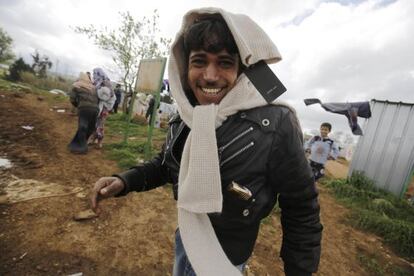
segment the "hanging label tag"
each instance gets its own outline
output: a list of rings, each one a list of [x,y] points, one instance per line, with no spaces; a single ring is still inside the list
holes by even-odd
[[[272,102],[287,90],[281,82],[276,76],[266,63],[266,62],[262,60],[252,65],[244,71],[246,75],[255,87],[269,104]]]

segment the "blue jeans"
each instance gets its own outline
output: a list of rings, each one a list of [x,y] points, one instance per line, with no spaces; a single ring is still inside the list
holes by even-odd
[[[175,258],[173,270],[173,276],[196,276],[196,274],[193,269],[188,259],[184,248],[182,242],[179,230],[177,229],[175,236]],[[236,268],[243,272],[245,267],[246,263],[242,263],[244,264],[237,265]]]

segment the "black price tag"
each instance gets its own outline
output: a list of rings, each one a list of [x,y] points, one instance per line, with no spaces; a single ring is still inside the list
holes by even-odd
[[[268,103],[272,102],[287,90],[285,87],[272,71],[266,63],[266,62],[262,60],[252,65],[244,71],[246,75],[255,87],[261,94]]]

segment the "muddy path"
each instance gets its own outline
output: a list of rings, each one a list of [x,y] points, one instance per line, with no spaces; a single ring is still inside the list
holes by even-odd
[[[102,150],[93,149],[86,155],[73,155],[67,151],[66,146],[75,132],[77,120],[69,111],[69,103],[55,103],[52,98],[29,94],[0,91],[0,156],[9,159],[14,165],[10,168],[0,170],[0,198],[4,199],[0,207],[0,275],[66,275],[81,272],[85,275],[171,275],[173,258],[173,238],[176,225],[176,208],[169,186],[142,194],[131,194],[121,199],[106,200],[99,217],[91,220],[79,222],[73,220],[74,214],[88,208],[87,195],[93,182],[102,176],[110,175],[118,171],[116,164],[106,159]],[[409,268],[409,264],[397,256],[383,244],[380,238],[351,228],[343,222],[348,210],[336,203],[326,190],[321,188],[321,210],[324,227],[323,250],[318,275],[372,275],[359,261],[361,255],[378,257],[384,266]],[[249,262],[249,275],[283,275],[283,264],[278,257],[281,240],[281,229],[278,214],[273,214],[262,226],[259,238],[253,255]],[[18,202],[10,203],[11,187],[20,187],[21,198],[13,198]],[[21,128],[29,125],[33,130]]]

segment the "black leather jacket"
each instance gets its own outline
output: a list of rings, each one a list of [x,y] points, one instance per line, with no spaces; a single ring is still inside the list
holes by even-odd
[[[296,117],[288,107],[270,105],[237,113],[229,117],[216,131],[223,190],[223,204],[222,213],[208,214],[220,242],[229,259],[236,265],[243,263],[250,257],[256,240],[261,219],[269,215],[278,200],[281,211],[281,219],[283,230],[283,240],[281,255],[285,263],[285,270],[290,271],[289,275],[308,275],[316,270],[319,262],[321,233],[322,229],[319,219],[319,206],[312,173],[304,154],[302,133]],[[184,143],[189,132],[188,128],[178,116],[170,120],[170,127],[162,152],[152,160],[118,175],[127,185],[121,196],[131,191],[146,191],[168,183],[173,183],[174,197],[177,198],[179,166]],[[226,189],[233,181],[251,191],[252,196],[246,201]]]

